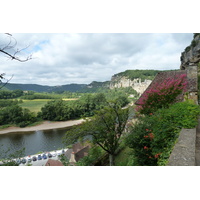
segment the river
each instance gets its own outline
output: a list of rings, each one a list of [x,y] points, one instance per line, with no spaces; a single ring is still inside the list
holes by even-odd
[[[0,149],[1,155],[0,153],[0,158],[6,158],[7,155],[3,153],[2,155],[2,152],[7,151],[9,148],[9,154],[25,148],[25,152],[24,152],[26,156],[35,154],[39,152],[50,151],[58,149],[64,148],[65,146],[62,141],[62,139],[69,127],[67,128],[58,129],[46,130],[40,130],[29,132],[18,132],[0,135]]]

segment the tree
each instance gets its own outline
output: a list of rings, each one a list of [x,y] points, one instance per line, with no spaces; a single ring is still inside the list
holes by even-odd
[[[110,166],[114,165],[114,157],[118,148],[120,143],[120,139],[123,134],[125,130],[126,126],[129,116],[129,110],[127,109],[123,109],[116,104],[118,103],[113,103],[96,112],[95,116],[92,119],[88,120],[81,125],[74,128],[67,132],[65,138],[65,142],[67,145],[76,142],[78,138],[82,138],[85,136],[91,135],[92,137],[92,141],[93,143],[98,145],[109,154],[109,158]]]

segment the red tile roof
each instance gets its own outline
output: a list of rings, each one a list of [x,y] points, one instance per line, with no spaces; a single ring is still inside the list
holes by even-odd
[[[65,166],[58,160],[48,159],[47,164],[46,162],[45,166]]]

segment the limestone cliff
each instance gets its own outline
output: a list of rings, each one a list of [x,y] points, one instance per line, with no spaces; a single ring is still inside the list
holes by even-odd
[[[124,76],[114,76],[111,78],[110,85],[110,89],[119,88],[131,87],[135,90],[136,90],[139,95],[141,95],[146,89],[150,84],[152,82],[151,80],[147,80],[145,79],[142,83],[141,78],[136,78],[132,80]]]
[[[196,33],[195,32],[194,37],[190,45],[191,46],[186,47],[184,52],[182,52],[181,57],[181,64],[180,69],[186,69],[187,67],[197,65],[200,61],[200,33]]]

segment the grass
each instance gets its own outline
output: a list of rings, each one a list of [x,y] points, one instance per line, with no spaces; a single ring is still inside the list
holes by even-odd
[[[23,103],[19,104],[22,108],[26,108],[30,110],[31,112],[35,112],[36,113],[40,112],[42,107],[49,101],[55,100],[53,99],[35,99],[33,100],[23,100]],[[62,100],[67,101],[77,100],[79,98],[65,98]]]
[[[36,99],[34,100],[23,100],[23,103],[19,104],[22,108],[26,108],[30,110],[31,112],[35,112],[36,113],[40,112],[42,107],[49,101],[52,99]]]

